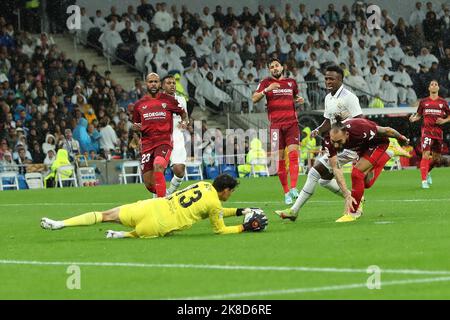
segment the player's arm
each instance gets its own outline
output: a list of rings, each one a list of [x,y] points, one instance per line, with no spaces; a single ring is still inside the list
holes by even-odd
[[[261,82],[258,87],[255,93],[253,94],[252,99],[253,103],[256,103],[260,101],[268,92],[279,88],[280,86],[280,84],[276,83],[272,83],[268,86],[267,87],[265,86],[266,84],[265,82]]]
[[[400,142],[402,142],[407,144],[409,143],[409,139],[405,137],[405,136],[401,134],[396,130],[392,128],[388,127],[383,127],[377,126],[377,136],[382,137],[390,137],[395,138]]]
[[[417,121],[421,119],[421,115],[417,114],[419,113],[415,113],[413,114],[409,117],[409,121],[412,123]]]
[[[445,124],[449,122],[450,122],[450,115],[445,118],[437,118],[436,120],[436,124],[441,125]]]
[[[242,224],[233,226],[226,226],[223,220],[223,216],[225,216],[224,212],[224,208],[220,206],[216,206],[216,207],[212,209],[209,215],[211,225],[212,225],[215,234],[227,234],[240,233],[244,231],[244,228]],[[230,214],[232,212],[229,208],[226,214]]]
[[[139,131],[140,131],[142,125],[141,124],[141,118],[136,105],[134,105],[133,110],[133,121],[132,130]]]
[[[329,158],[329,162],[332,168],[333,172],[333,173],[340,188],[341,189],[345,199],[345,207],[346,213],[352,211],[353,211],[353,203],[356,203],[355,199],[351,196],[351,191],[347,188],[344,176],[343,177],[343,172],[338,163],[337,159],[337,155],[335,155]]]
[[[316,136],[320,135],[324,132],[328,132],[331,128],[331,123],[330,119],[326,118],[325,119],[320,126],[315,129],[311,132],[311,138],[315,138]]]

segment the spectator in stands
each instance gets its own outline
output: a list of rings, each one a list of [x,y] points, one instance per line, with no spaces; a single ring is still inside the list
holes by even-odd
[[[402,64],[400,64],[397,72],[395,72],[393,78],[392,82],[396,85],[398,89],[398,93],[399,103],[409,103],[411,104],[417,101],[417,97],[412,87],[413,83],[409,75],[406,70]]]
[[[160,29],[164,33],[169,31],[173,26],[173,18],[166,10],[166,3],[161,3],[158,9],[158,5],[157,7],[157,11],[154,15],[151,22],[155,24],[156,28]]]
[[[398,91],[397,87],[394,86],[392,82],[391,82],[388,74],[384,74],[383,79],[381,82],[380,87],[380,95],[381,99],[385,101],[385,107],[395,107],[397,106],[398,98]]]
[[[102,16],[102,11],[100,10],[96,10],[96,15],[93,20],[94,20],[93,22],[95,27],[101,29],[99,30],[104,31],[107,26],[107,22]]]
[[[436,43],[441,34],[440,29],[440,22],[437,20],[435,12],[430,11],[426,13],[426,18],[423,22],[423,26],[422,24],[424,34],[428,36],[427,37],[431,43],[431,44]]]
[[[11,152],[10,151],[6,151],[3,155],[3,159],[1,160],[0,161],[0,172],[19,172],[19,167],[16,162],[13,161]]]
[[[70,161],[74,161],[75,157],[80,154],[80,146],[79,142],[75,139],[74,139],[72,135],[72,131],[70,128],[66,128],[64,132],[64,140],[62,140],[62,144],[58,147],[62,148],[61,147],[67,150]]]
[[[118,138],[116,133],[110,124],[110,120],[108,117],[104,117],[100,122],[100,131],[101,137],[99,141],[100,147],[100,149],[106,159],[111,153],[112,153],[119,144]]]
[[[154,13],[155,15],[155,10],[153,6],[151,4],[147,3],[147,0],[140,0],[141,4],[137,7],[137,13],[145,20],[149,22],[152,20]]]
[[[434,55],[429,53],[429,50],[425,47],[424,46],[421,50],[421,53],[417,58],[418,63],[423,65],[424,66],[428,69],[430,69],[432,65],[433,61],[434,62],[438,63],[439,61]]]
[[[45,141],[42,145],[43,154],[44,153],[46,154],[49,149],[55,149],[56,151],[56,140],[55,136],[51,134],[47,134],[45,140]]]
[[[15,161],[19,167],[19,173],[21,174],[25,174],[26,172],[26,165],[34,163],[31,157],[32,156],[28,156],[29,153],[23,146],[19,145],[17,151],[18,155]]]
[[[32,151],[31,149],[31,154],[33,159],[33,163],[39,164],[43,163],[44,160],[46,155],[43,153],[39,144],[36,140],[32,145],[33,147]]]
[[[425,19],[425,12],[423,12],[422,8],[421,10],[422,4],[421,2],[416,2],[415,9],[411,14],[409,20],[409,25],[413,27],[414,27],[417,25],[422,25],[422,23]]]

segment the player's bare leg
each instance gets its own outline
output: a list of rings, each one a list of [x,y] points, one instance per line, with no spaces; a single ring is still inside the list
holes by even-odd
[[[181,184],[184,179],[185,171],[185,165],[183,164],[175,164],[172,166],[172,170],[174,174],[174,175],[171,181],[170,187],[167,190],[166,195],[169,195],[176,191]]]
[[[421,162],[420,163],[420,167],[422,182],[422,187],[423,189],[427,189],[429,188],[429,184],[427,180],[427,179],[429,175],[430,168],[430,164],[432,160],[432,156],[429,150],[426,151],[423,151],[422,156]]]

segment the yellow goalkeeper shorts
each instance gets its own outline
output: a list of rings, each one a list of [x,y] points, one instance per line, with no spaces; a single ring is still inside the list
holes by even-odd
[[[129,227],[134,228],[140,238],[150,238],[163,236],[165,233],[158,221],[159,216],[158,212],[166,211],[164,200],[162,199],[150,199],[148,200],[139,201],[131,204],[124,205],[120,207],[119,218],[122,224]]]

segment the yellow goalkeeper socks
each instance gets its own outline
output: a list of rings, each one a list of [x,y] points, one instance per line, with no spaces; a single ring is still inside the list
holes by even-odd
[[[84,214],[83,214],[67,219],[63,221],[65,227],[78,226],[84,226],[91,225],[102,222],[102,213],[100,212],[89,212]]]

